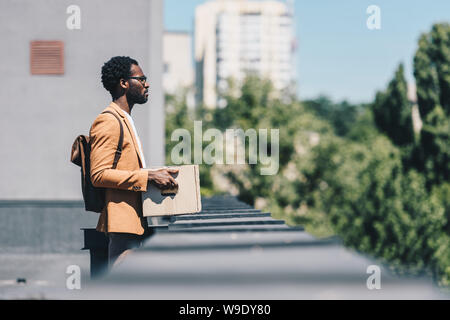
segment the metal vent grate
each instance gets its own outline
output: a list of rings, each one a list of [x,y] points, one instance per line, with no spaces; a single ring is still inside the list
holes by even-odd
[[[64,74],[64,42],[60,41],[32,41],[30,44],[30,56],[31,74],[36,75],[57,75]]]

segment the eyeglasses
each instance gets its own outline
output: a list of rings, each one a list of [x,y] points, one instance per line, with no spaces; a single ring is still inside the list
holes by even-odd
[[[139,77],[129,77],[129,79],[135,79],[140,81],[142,85],[145,85],[147,81],[147,77],[146,76],[143,76]]]

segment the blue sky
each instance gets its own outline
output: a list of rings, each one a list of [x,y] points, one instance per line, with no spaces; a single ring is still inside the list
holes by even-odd
[[[450,22],[450,0],[373,0],[369,1],[363,0],[295,0],[296,18],[296,34],[298,43],[297,62],[297,71],[299,82],[299,95],[301,99],[313,98],[323,93],[336,101],[347,99],[351,102],[369,102],[374,98],[376,91],[385,88],[399,63],[404,63],[407,81],[414,83],[412,60],[417,47],[417,41],[421,33],[429,31],[434,22]],[[164,16],[166,30],[193,32],[195,7],[206,0],[165,0]],[[369,5],[378,5],[381,10],[381,30],[369,30],[365,24],[369,16],[365,11]]]

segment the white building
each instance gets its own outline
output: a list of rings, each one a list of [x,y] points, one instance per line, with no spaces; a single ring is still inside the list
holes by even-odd
[[[179,90],[192,87],[194,82],[194,76],[192,54],[192,38],[190,34],[186,32],[173,32],[165,31],[163,38],[163,59],[164,63],[163,86],[165,92],[171,94],[176,94]]]
[[[262,78],[269,78],[277,90],[288,88],[295,82],[294,44],[295,39],[294,30],[293,11],[287,3],[275,1],[218,0],[208,2],[196,8],[195,25],[196,93],[197,102],[202,102],[208,107],[212,108],[218,106],[223,107],[224,103],[218,93],[227,89],[227,80],[233,78],[239,82],[244,79],[247,74],[254,74]]]

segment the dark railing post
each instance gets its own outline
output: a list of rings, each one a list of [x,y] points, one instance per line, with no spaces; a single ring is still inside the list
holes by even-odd
[[[99,278],[108,271],[108,240],[107,236],[103,233],[99,232],[94,229],[82,229],[84,232],[84,247],[82,250],[90,250],[90,273],[91,279]]]

